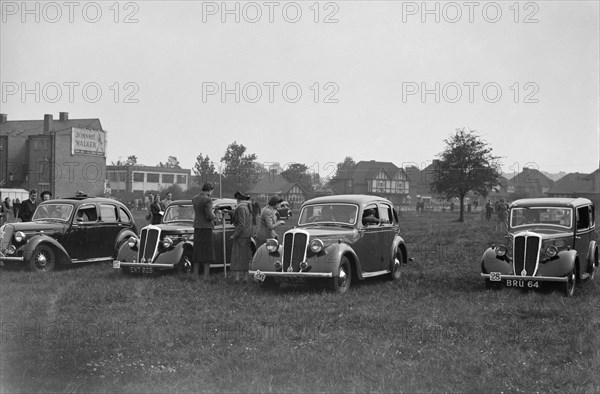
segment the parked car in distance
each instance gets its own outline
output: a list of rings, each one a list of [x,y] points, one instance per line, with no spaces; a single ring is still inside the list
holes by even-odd
[[[255,252],[250,272],[264,287],[277,287],[282,282],[307,283],[315,281],[325,281],[335,292],[346,293],[353,281],[381,275],[388,275],[396,281],[400,278],[402,264],[407,261],[407,249],[404,241],[400,235],[398,216],[391,202],[386,199],[369,195],[336,195],[311,199],[302,204],[296,226],[285,233],[280,243],[277,239],[270,239]]]
[[[34,213],[31,222],[21,222],[6,224],[0,227],[0,262],[25,264],[31,271],[51,272],[57,264],[66,264],[97,261],[112,261],[118,248],[138,233],[132,214],[126,206],[117,200],[102,198],[90,198],[81,194],[76,197],[50,200],[41,202]]]
[[[508,243],[490,247],[484,252],[481,263],[482,275],[487,287],[501,286],[529,289],[537,289],[544,283],[559,283],[566,296],[573,296],[576,283],[586,279],[592,280],[599,263],[599,255],[598,242],[594,240],[595,220],[595,207],[590,200],[583,198],[533,198],[514,201],[509,208]]]
[[[148,225],[142,228],[139,238],[132,238],[128,243],[121,246],[113,263],[113,268],[120,269],[126,274],[133,273],[151,274],[158,271],[165,271],[176,270],[186,273],[191,272],[192,262],[194,227],[194,209],[191,200],[175,200],[165,210],[161,224],[153,225]],[[219,220],[215,221],[214,236],[214,245],[216,261],[211,267],[223,267],[224,244],[225,246],[225,264],[229,265],[231,253],[232,241],[230,237],[234,231],[234,227],[231,222],[237,203],[235,199],[225,198],[221,199],[213,199],[213,209],[222,211],[224,222]]]
[[[281,201],[279,208],[277,209],[277,213],[278,219],[288,219],[292,217],[292,211],[290,207],[290,203],[287,201],[283,201],[282,203]]]

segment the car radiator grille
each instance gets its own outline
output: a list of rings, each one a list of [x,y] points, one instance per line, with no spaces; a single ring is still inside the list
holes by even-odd
[[[514,238],[514,259],[515,275],[522,275],[524,269],[525,271],[525,275],[535,275],[536,267],[538,261],[539,249],[541,244],[541,240],[540,236],[522,235]]]
[[[146,262],[151,263],[158,247],[158,243],[160,238],[160,230],[156,228],[144,228],[141,233],[139,249],[139,262]]]
[[[284,234],[283,247],[283,270],[288,272],[290,266],[294,272],[299,271],[299,264],[306,259],[306,253],[308,241],[308,234],[304,232],[297,232],[291,231]]]

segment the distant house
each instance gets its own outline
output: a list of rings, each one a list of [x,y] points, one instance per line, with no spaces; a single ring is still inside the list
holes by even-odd
[[[548,190],[547,195],[550,197],[582,197],[587,198],[596,202],[596,204],[600,204],[600,169],[599,169],[590,174],[574,173],[567,174],[559,180]]]
[[[188,190],[191,180],[191,170],[187,169],[182,169],[134,165],[106,165],[106,175],[107,186],[114,192],[124,191],[129,193],[136,192],[144,193],[150,190],[159,191],[176,184],[184,191]]]
[[[507,182],[507,192],[511,200],[522,198],[534,198],[546,196],[548,192],[554,184],[552,180],[538,170],[533,168],[524,167],[522,172],[516,175]]]
[[[295,204],[300,204],[304,202],[307,197],[305,192],[298,183],[286,180],[282,175],[272,172],[268,174],[265,174],[249,193],[250,196],[262,204],[266,204],[271,196],[279,196],[283,199]]]
[[[337,194],[372,194],[387,198],[396,205],[404,204],[409,201],[409,180],[405,171],[394,164],[390,162],[381,162],[372,160],[370,161],[360,161],[353,167],[340,176],[332,180],[331,185]]]

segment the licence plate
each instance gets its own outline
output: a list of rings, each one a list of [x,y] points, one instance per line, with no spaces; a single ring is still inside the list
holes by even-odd
[[[539,288],[540,285],[538,281],[532,280],[507,279],[505,283],[506,287],[528,288]]]
[[[154,272],[152,267],[129,267],[129,272],[132,273],[153,274],[152,273]]]
[[[254,278],[259,281],[263,283],[266,277],[266,275],[265,274],[258,270],[257,270],[254,275]]]
[[[113,268],[116,269],[120,268],[120,261],[113,261]]]

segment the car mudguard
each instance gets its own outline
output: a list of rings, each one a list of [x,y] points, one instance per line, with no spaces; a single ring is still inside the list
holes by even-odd
[[[594,267],[598,267],[599,261],[598,261],[600,256],[597,254],[599,253],[598,246],[596,242],[597,241],[592,240],[590,243],[588,250],[586,270],[588,272],[591,267],[592,264]]]
[[[543,263],[540,263],[536,276],[564,277],[571,273],[575,267],[577,259],[577,250],[565,250],[559,252],[556,257]]]
[[[359,279],[363,279],[361,266],[361,262],[355,252],[350,245],[343,243],[333,243],[325,247],[325,253],[320,253],[307,259],[308,263],[316,268],[318,271],[331,272],[336,276],[339,271],[339,265],[343,256],[347,256],[352,266],[352,269],[356,274]]]
[[[123,229],[118,235],[115,240],[115,242],[113,246],[113,250],[115,250],[115,254],[118,255],[119,247],[122,241],[132,236],[137,238],[138,237],[136,233],[130,229]]]
[[[275,270],[274,265],[276,261],[281,261],[283,253],[283,246],[279,245],[278,251],[272,253],[268,252],[265,243],[258,248],[254,254],[251,265],[251,270],[270,271]]]
[[[506,257],[500,257],[496,255],[495,247],[489,247],[484,253],[482,257],[482,273],[488,274],[492,272],[499,272],[502,274],[507,275],[512,273],[512,266]]]
[[[404,264],[408,262],[407,250],[403,238],[398,235],[396,235],[392,244],[390,252],[390,265],[392,265],[395,257],[395,252],[396,250],[400,250],[402,254]]]
[[[184,247],[186,244],[186,242],[180,242],[171,249],[166,251],[159,252],[157,258],[152,262],[158,264],[173,264],[174,266],[179,263],[183,255],[186,250]]]
[[[51,245],[55,251],[55,256],[58,262],[66,262],[71,263],[71,259],[70,257],[64,248],[56,239],[46,235],[41,234],[34,236],[28,240],[27,244],[22,247],[23,255],[25,262],[29,261],[35,249],[38,245],[42,243]]]

